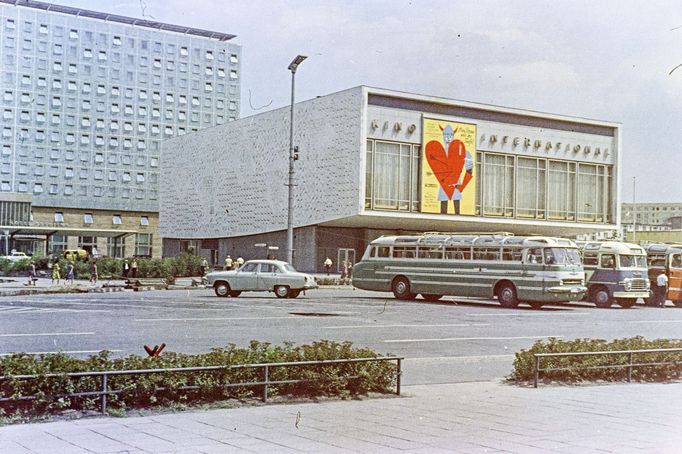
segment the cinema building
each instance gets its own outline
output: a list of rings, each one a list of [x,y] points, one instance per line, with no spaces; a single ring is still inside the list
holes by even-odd
[[[619,221],[620,124],[523,110],[360,86],[295,104],[294,141],[299,157],[295,162],[293,219],[294,231],[294,266],[304,271],[319,271],[326,256],[336,264],[359,260],[368,242],[381,235],[429,231],[454,232],[504,232],[572,237],[577,234],[616,229]],[[290,109],[284,107],[162,142],[160,188],[160,226],[164,255],[173,255],[189,249],[220,265],[226,256],[265,257],[268,252],[285,260],[286,246]]]

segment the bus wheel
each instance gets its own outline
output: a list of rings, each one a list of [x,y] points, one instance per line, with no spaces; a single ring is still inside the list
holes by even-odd
[[[442,297],[442,295],[434,294],[421,294],[424,300],[431,302],[434,302],[440,300]]]
[[[612,300],[610,294],[606,288],[601,287],[594,290],[592,300],[598,308],[609,308],[612,304]]]
[[[498,286],[496,294],[499,303],[502,307],[511,308],[518,306],[519,302],[517,298],[517,294],[514,286],[512,283],[506,282],[507,283],[502,283]]]
[[[616,303],[623,308],[629,308],[633,307],[636,303],[636,299],[634,298],[622,298],[616,300]]]
[[[409,300],[414,299],[416,295],[410,292],[410,284],[407,278],[403,276],[399,276],[394,279],[392,285],[392,291],[397,299],[404,300]]]
[[[532,308],[537,310],[542,308],[542,307],[544,303],[539,301],[529,301],[528,303],[531,307]]]

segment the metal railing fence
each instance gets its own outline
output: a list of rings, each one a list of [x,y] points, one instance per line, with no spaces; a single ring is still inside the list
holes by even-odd
[[[676,353],[682,353],[682,348],[664,348],[660,349],[621,350],[615,351],[577,352],[555,353],[538,353],[534,354],[534,388],[538,387],[539,376],[540,372],[585,369],[627,368],[627,374],[626,378],[629,383],[632,378],[632,369],[635,367],[644,367],[662,365],[682,364],[682,359],[675,361],[653,362],[633,362],[634,355],[638,354],[671,352]],[[587,366],[575,365],[571,367],[560,367],[540,368],[540,362],[541,358],[558,357],[602,356],[610,356],[613,355],[627,355],[627,363],[623,363],[607,365]]]
[[[237,387],[263,386],[262,401],[266,402],[268,398],[268,388],[273,385],[302,383],[312,381],[308,379],[270,380],[270,373],[274,368],[285,367],[317,366],[321,367],[357,363],[396,361],[396,395],[400,395],[401,389],[401,364],[404,357],[389,357],[363,358],[328,360],[230,365],[152,369],[90,371],[82,372],[0,376],[0,381],[11,380],[25,380],[51,378],[101,377],[101,390],[62,394],[52,397],[56,398],[67,397],[80,397],[101,396],[101,411],[104,416],[107,412],[107,396],[125,392],[125,389],[108,389],[108,377],[124,375],[138,375],[172,373],[184,373],[246,369],[263,369],[263,381],[226,383],[219,386],[224,388]],[[36,400],[37,396],[6,397],[0,398],[0,402],[27,400]],[[173,388],[173,390],[191,390],[202,389],[200,385],[189,385]],[[362,377],[356,376],[342,376],[341,379],[357,379]],[[154,392],[164,391],[169,388],[155,388]],[[319,377],[314,380],[324,380]]]

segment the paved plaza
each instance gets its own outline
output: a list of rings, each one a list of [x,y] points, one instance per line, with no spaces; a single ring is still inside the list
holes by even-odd
[[[678,453],[682,444],[682,433],[679,429],[679,404],[682,400],[682,384],[611,384],[605,385],[518,387],[492,382],[406,386],[402,397],[395,397],[316,403],[282,404],[122,418],[102,417],[69,421],[0,427],[0,452],[16,454],[42,453],[211,453],[250,452],[275,453],[311,452],[317,453],[344,452],[390,453],[397,452],[422,453],[619,453]]]

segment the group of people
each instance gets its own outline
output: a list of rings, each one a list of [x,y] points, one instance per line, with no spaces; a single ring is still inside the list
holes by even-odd
[[[138,264],[135,258],[132,262],[133,263],[129,263],[127,259],[124,260],[122,274],[124,279],[133,278],[133,279],[137,277],[138,269]]]
[[[244,259],[240,256],[239,256],[235,259],[234,259],[229,255],[226,256],[224,263],[224,270],[235,270],[241,267],[244,263]]]
[[[348,283],[348,281],[352,275],[352,269],[353,265],[352,262],[344,260],[341,265],[340,278],[342,283]],[[323,263],[324,270],[328,276],[330,275],[333,263],[330,257],[326,257]]]
[[[51,264],[51,273],[52,285],[59,285],[61,278],[61,267],[58,259]],[[71,286],[74,284],[75,272],[74,264],[70,262],[67,264],[66,273],[64,279],[64,285]],[[98,267],[96,261],[92,261],[90,265],[90,283],[96,284],[98,279]],[[37,278],[35,265],[32,261],[29,266],[29,283],[26,285],[31,285],[35,286],[35,282]]]

